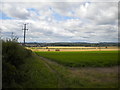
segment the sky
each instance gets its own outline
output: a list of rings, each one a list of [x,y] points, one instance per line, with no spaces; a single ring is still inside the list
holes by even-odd
[[[27,23],[27,26],[28,30],[26,34],[26,42],[92,42],[118,42],[118,3],[116,2],[93,2],[88,1],[84,2],[4,2],[0,3],[1,4],[0,13],[0,22],[1,20],[0,27],[1,35],[2,39],[10,38],[11,37],[11,33],[14,32],[14,36],[15,35],[19,37],[18,41],[23,43],[23,32],[22,28],[24,23]]]

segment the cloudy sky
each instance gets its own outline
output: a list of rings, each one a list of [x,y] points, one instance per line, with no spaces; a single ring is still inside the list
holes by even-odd
[[[12,32],[19,37],[19,42],[23,42],[23,33],[22,28],[24,23],[28,23],[27,26],[28,29],[26,37],[26,41],[29,42],[117,42],[118,40],[118,23],[117,25],[118,19],[118,3],[116,2],[90,2],[86,1],[88,2],[9,2],[1,3],[0,14],[0,21],[2,22],[0,26],[1,34],[3,39],[11,37],[11,32]]]

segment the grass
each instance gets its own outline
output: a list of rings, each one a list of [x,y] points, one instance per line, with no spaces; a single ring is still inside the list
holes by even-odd
[[[57,86],[56,82],[57,83],[56,75],[52,72],[51,71],[48,67],[47,68],[45,64],[38,56],[34,55],[32,56],[34,57],[27,59],[25,64],[21,66],[21,71],[23,71],[28,75],[25,77],[28,77],[28,80],[27,81],[23,83],[22,87],[27,88],[56,88]]]
[[[102,68],[102,70],[97,69],[93,68],[86,68],[76,69],[78,68],[73,69],[73,70],[67,67],[64,67],[64,66],[48,60],[44,60],[40,59],[40,57],[34,54],[33,55],[31,59],[31,57],[27,59],[25,64],[21,66],[21,71],[26,73],[26,74],[28,78],[25,82],[23,82],[21,86],[24,88],[114,88],[118,86],[117,83],[117,72],[113,69],[112,71],[110,67],[110,70],[112,72],[108,72],[109,71],[108,69],[106,70],[107,72],[105,72],[104,73],[105,68]]]
[[[118,64],[118,52],[116,51],[86,51],[82,52],[36,52],[37,54],[44,57],[57,62],[66,66],[75,67],[103,67],[114,66]]]
[[[93,68],[93,67],[76,68],[66,67],[51,60],[41,57],[37,55],[31,51],[25,49],[21,46],[19,46],[14,43],[11,42],[6,44],[4,43],[3,42],[4,49],[3,56],[4,54],[3,61],[3,75],[2,80],[4,80],[3,87],[4,88],[34,88],[32,89],[37,88],[113,88],[118,87],[118,75],[117,68],[119,67],[103,67],[101,68],[97,67]],[[42,53],[44,52],[40,52],[36,54],[43,54],[44,57],[50,56],[48,58],[52,56],[53,57],[57,58],[59,57],[57,56],[62,56],[58,58],[60,58],[65,60],[62,62],[64,65],[64,61],[65,61],[67,65],[67,62],[71,64],[69,65],[78,65],[74,62],[80,63],[79,62],[79,58],[77,62],[77,58],[80,56],[78,55],[84,56],[83,59],[84,58],[88,56],[90,57],[89,54],[91,55],[95,55],[95,52],[52,52],[48,52]],[[115,55],[118,53],[116,52],[115,51],[113,56],[113,52],[100,52],[97,54],[101,55],[105,54],[103,55],[109,54],[109,56],[115,59],[110,59],[112,60],[116,59]],[[71,62],[67,61],[68,58],[69,60],[70,58]],[[6,81],[8,81],[7,85],[6,82]],[[75,58],[76,60],[75,62],[74,60]],[[85,63],[87,66],[88,64],[87,62],[87,64]],[[88,55],[86,56],[83,55]],[[59,59],[57,60],[60,61]]]

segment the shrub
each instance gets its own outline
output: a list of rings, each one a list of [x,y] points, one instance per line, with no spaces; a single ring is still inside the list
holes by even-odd
[[[22,46],[18,45],[18,44],[17,42],[9,41],[3,41],[2,44],[2,70],[3,78],[2,76],[3,82],[2,80],[3,84],[3,88],[6,87],[6,84],[9,88],[11,84],[11,83],[16,82],[16,83],[20,83],[24,81],[25,79],[25,73],[20,71],[20,67],[23,63],[24,65],[24,60],[29,57],[31,56],[31,51],[26,49]]]

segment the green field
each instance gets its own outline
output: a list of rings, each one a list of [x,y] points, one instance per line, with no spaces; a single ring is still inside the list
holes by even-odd
[[[30,50],[28,50],[14,42],[8,41],[7,42],[3,42],[3,47],[2,68],[2,87],[5,88],[22,88],[20,89],[29,88],[78,88],[117,88],[118,86],[118,70],[117,59],[118,59],[117,55],[118,53],[114,51],[110,52],[97,51],[95,52],[85,52],[57,52],[35,52],[38,54],[36,54]],[[112,67],[107,67],[110,66]]]
[[[117,88],[118,86],[118,76],[117,67],[110,67],[96,68],[98,67],[92,68],[88,67],[80,68],[73,68],[73,69],[60,65],[48,60],[45,60],[34,54],[33,56],[27,59],[25,64],[21,66],[21,72],[22,72],[26,73],[26,77],[27,77],[26,81],[21,84],[22,86],[22,88]],[[18,86],[14,84],[13,84],[13,86]]]
[[[37,54],[41,56],[57,62],[63,65],[73,67],[101,67],[114,66],[118,64],[118,51],[85,51],[83,52],[36,52]]]

